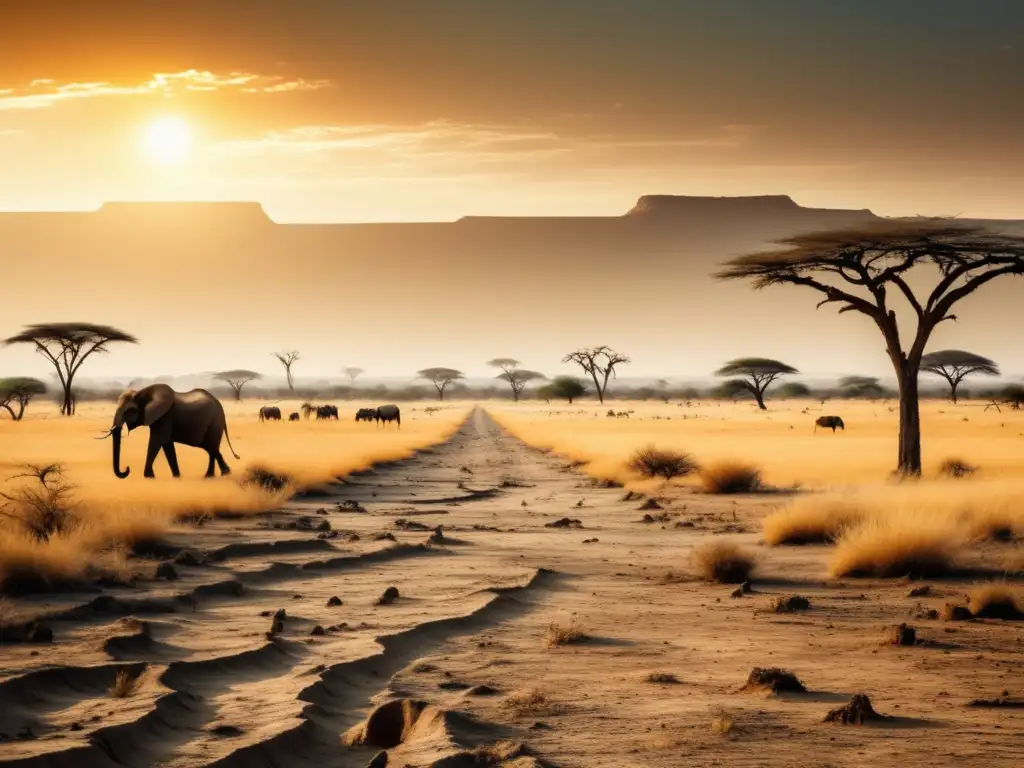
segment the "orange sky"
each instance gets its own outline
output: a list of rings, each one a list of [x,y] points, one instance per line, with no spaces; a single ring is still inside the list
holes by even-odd
[[[1024,4],[1006,0],[865,3],[809,0],[689,2],[682,0],[451,1],[359,3],[334,0],[142,3],[37,0],[0,9],[0,210],[83,209],[107,200],[259,200],[278,221],[450,220],[465,214],[553,215],[622,213],[643,193],[727,195],[785,193],[810,206],[869,208],[883,214],[945,214],[1024,218],[1024,77]],[[184,121],[191,135],[190,152],[181,164],[158,164],[144,143],[148,126],[168,115]]]

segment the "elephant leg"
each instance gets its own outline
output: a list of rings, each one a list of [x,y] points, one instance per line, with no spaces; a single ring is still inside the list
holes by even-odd
[[[231,474],[230,468],[224,459],[222,454],[218,452],[215,457],[216,460],[221,472],[222,477]]]
[[[173,441],[169,441],[162,447],[173,477],[178,478],[180,477],[179,467],[177,462],[175,445]]]
[[[216,454],[213,452],[208,452],[209,459],[208,463],[208,467],[204,477],[209,478],[216,476],[214,471]]]
[[[161,441],[156,432],[151,430],[144,471],[144,477],[149,478],[154,478],[155,476],[153,468],[153,464],[162,447]]]

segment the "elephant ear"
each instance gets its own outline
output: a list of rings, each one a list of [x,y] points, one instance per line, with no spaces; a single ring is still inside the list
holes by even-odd
[[[162,386],[155,389],[143,409],[143,425],[149,427],[158,420],[167,414],[174,403],[174,392],[170,387]]]

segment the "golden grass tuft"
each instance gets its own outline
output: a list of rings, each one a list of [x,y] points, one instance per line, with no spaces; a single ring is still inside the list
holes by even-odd
[[[565,645],[584,642],[589,638],[583,630],[582,626],[578,618],[574,616],[567,624],[561,624],[557,622],[553,622],[549,625],[545,637],[545,642],[548,647],[557,647]]]
[[[861,523],[867,516],[866,510],[858,504],[847,500],[837,499],[805,498],[773,513],[763,520],[763,530],[766,543],[773,546],[831,543],[837,540],[844,531]]]
[[[942,515],[930,515],[926,512],[907,512],[896,515],[871,517],[855,527],[847,530],[840,537],[829,566],[831,574],[836,577],[921,578],[948,576],[956,570],[963,545],[963,536],[950,517]]]
[[[728,711],[721,709],[712,711],[711,728],[712,732],[721,735],[727,735],[733,730],[735,723],[734,717]]]
[[[701,577],[710,582],[734,584],[749,581],[756,564],[755,558],[750,554],[731,542],[719,541],[706,544],[694,550],[692,557],[694,566]]]
[[[668,482],[677,477],[684,477],[700,470],[699,464],[690,454],[662,449],[649,445],[634,452],[627,465],[628,469],[646,479],[661,478]]]
[[[117,672],[114,683],[109,692],[110,696],[114,698],[128,698],[133,696],[140,690],[143,680],[143,674],[133,674],[126,669],[122,669]]]
[[[700,473],[701,487],[705,493],[714,494],[732,494],[755,493],[764,489],[761,471],[751,464],[731,461],[722,461],[704,468]]]
[[[511,694],[505,698],[503,705],[510,710],[515,717],[535,716],[555,714],[560,712],[565,708],[559,703],[551,700],[544,692],[537,688],[531,688]]]
[[[1017,619],[1024,619],[1024,600],[1019,590],[1008,584],[994,582],[975,588],[971,593],[968,600],[968,606],[975,617],[984,618]]]

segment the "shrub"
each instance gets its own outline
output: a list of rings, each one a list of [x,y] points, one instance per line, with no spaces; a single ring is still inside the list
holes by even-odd
[[[22,529],[38,541],[46,541],[53,535],[67,532],[75,523],[73,491],[74,487],[65,477],[63,465],[53,464],[44,466],[28,464],[23,466],[23,472],[10,478],[27,480],[21,486],[9,493],[0,492],[0,496],[4,501],[0,505],[0,514],[17,522]]]
[[[701,479],[704,492],[714,494],[729,494],[752,493],[764,490],[760,470],[751,465],[735,462],[720,462],[701,471]]]
[[[973,474],[978,471],[977,467],[968,464],[962,460],[957,458],[948,458],[941,463],[939,469],[940,475],[958,479],[969,477]]]
[[[755,558],[734,544],[727,542],[712,542],[696,549],[693,554],[693,562],[698,572],[706,581],[721,583],[742,583],[749,580],[755,566]]]
[[[834,500],[804,499],[769,515],[763,522],[765,541],[770,545],[775,546],[787,544],[798,545],[821,543],[831,543],[837,540],[845,530],[858,524],[866,518],[866,512],[860,507],[846,501]]]
[[[292,479],[287,475],[275,472],[264,467],[255,466],[248,468],[241,482],[243,486],[254,486],[270,493],[278,493],[292,485]]]
[[[553,647],[582,642],[588,639],[579,622],[578,618],[574,616],[566,626],[553,621],[549,626],[546,635],[546,643],[548,647]]]
[[[891,578],[902,577],[921,578],[948,575],[956,568],[957,557],[962,547],[962,540],[952,520],[945,516],[933,517],[926,514],[903,513],[897,516],[873,517],[856,527],[845,531],[841,536],[830,564],[830,572],[836,577],[872,577]]]
[[[700,469],[697,462],[690,454],[658,449],[653,446],[649,446],[635,451],[627,466],[630,470],[637,473],[646,478],[660,477],[667,481],[677,477],[684,477]]]
[[[143,676],[139,674],[134,675],[126,669],[122,669],[117,672],[114,683],[110,690],[110,695],[115,698],[127,698],[136,694],[141,686]]]

